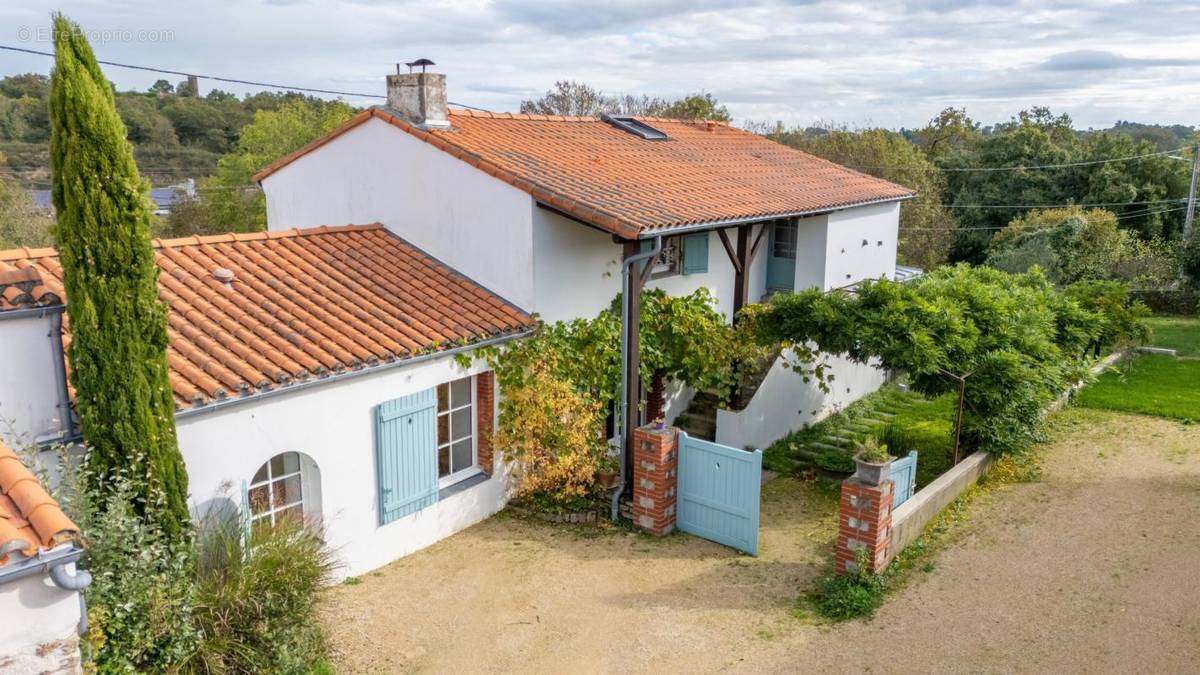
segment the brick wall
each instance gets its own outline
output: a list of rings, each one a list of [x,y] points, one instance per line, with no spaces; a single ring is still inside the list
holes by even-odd
[[[851,477],[842,483],[839,513],[839,527],[836,549],[836,574],[844,574],[856,571],[858,550],[865,550],[870,571],[882,571],[889,562],[894,484],[889,479],[878,486],[870,485]]]
[[[475,376],[476,386],[477,446],[477,454],[479,466],[486,474],[491,475],[494,469],[493,448],[493,439],[495,412],[495,391],[494,375],[491,371]]]
[[[632,516],[635,526],[655,536],[664,536],[674,529],[676,518],[676,498],[678,455],[678,431],[673,428],[658,430],[650,426],[634,429],[634,456]]]

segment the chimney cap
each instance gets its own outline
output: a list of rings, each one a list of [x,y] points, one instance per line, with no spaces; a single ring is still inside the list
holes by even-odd
[[[414,67],[420,67],[422,72],[426,71],[427,66],[432,66],[437,64],[428,58],[419,58],[414,61],[403,64],[409,67],[409,73],[413,72]]]
[[[235,274],[232,270],[222,267],[217,267],[212,270],[212,276],[220,282],[224,284],[229,284],[233,282],[235,278]]]

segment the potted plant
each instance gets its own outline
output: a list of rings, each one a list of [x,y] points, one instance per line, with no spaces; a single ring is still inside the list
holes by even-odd
[[[888,479],[891,461],[895,458],[888,454],[888,446],[874,437],[868,437],[859,444],[854,459],[856,466],[855,477],[859,480],[870,485],[878,486]]]
[[[607,491],[611,491],[617,486],[619,471],[618,458],[606,451],[599,462],[596,474],[596,481],[600,488]]]
[[[856,467],[855,462],[848,452],[840,450],[826,449],[815,455],[813,463],[822,477],[835,481],[841,481],[854,474]]]

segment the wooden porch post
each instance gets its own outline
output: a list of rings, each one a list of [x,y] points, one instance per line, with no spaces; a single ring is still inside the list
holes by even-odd
[[[748,303],[750,257],[750,235],[753,224],[745,224],[738,227],[736,250],[737,262],[735,266],[735,278],[733,311],[735,320],[739,311]]]
[[[628,276],[628,287],[622,290],[628,294],[629,320],[627,330],[627,358],[628,366],[625,387],[626,406],[625,433],[625,475],[631,478],[626,483],[626,490],[632,490],[634,462],[634,429],[641,425],[640,412],[640,401],[641,385],[639,373],[640,363],[640,296],[643,284],[641,271],[636,263]],[[624,241],[624,259],[640,253],[640,241]]]

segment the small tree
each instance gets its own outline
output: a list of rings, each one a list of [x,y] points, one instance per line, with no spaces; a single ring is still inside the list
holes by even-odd
[[[112,90],[79,27],[60,14],[54,17],[55,65],[52,75],[50,99],[53,199],[58,216],[57,240],[67,298],[72,339],[69,351],[72,381],[84,436],[92,447],[93,476],[105,476],[111,469],[135,467],[132,475],[146,477],[137,496],[138,511],[159,521],[165,531],[180,534],[188,520],[186,471],[176,444],[173,395],[168,378],[165,308],[157,299],[157,270],[150,241],[150,213],[146,196],[148,185],[138,173],[124,127],[116,112]],[[162,506],[151,496],[161,490]]]

